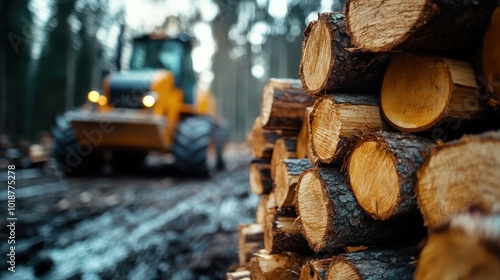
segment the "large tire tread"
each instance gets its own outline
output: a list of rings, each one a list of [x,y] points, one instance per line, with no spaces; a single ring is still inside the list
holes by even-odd
[[[179,123],[172,150],[176,158],[176,162],[177,166],[183,173],[196,176],[206,176],[215,171],[224,164],[220,162],[222,159],[222,146],[217,143],[216,130],[217,126],[211,118],[202,116],[196,116],[192,117],[187,117]],[[209,147],[211,143],[215,144],[216,153],[215,158],[213,163],[208,159]]]

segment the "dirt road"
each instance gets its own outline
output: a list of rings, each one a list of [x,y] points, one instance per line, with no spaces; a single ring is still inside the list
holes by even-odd
[[[51,168],[19,170],[16,175],[16,230],[15,273],[8,271],[7,254],[10,246],[7,242],[7,230],[3,230],[0,240],[2,257],[0,279],[224,279],[225,272],[231,264],[237,263],[237,234],[238,224],[253,221],[258,198],[250,193],[248,185],[247,165],[250,159],[248,151],[240,149],[237,153],[226,155],[228,170],[214,174],[209,179],[199,179],[176,175],[174,169],[167,164],[152,164],[135,173],[123,174],[104,173],[80,178],[61,178]],[[7,197],[3,194],[0,201],[3,209],[7,209]],[[1,176],[2,185],[6,185],[6,176]],[[7,216],[6,211],[2,209],[2,218]],[[2,229],[7,227],[3,218]]]

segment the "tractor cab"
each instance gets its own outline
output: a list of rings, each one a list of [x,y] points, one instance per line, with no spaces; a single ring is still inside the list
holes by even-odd
[[[145,36],[134,39],[133,44],[133,50],[129,67],[131,71],[161,69],[167,70],[171,72],[175,78],[175,86],[182,89],[184,93],[184,102],[188,104],[193,104],[194,100],[195,82],[195,77],[192,64],[191,53],[192,46],[190,41],[179,38],[171,39],[153,39],[149,36]]]

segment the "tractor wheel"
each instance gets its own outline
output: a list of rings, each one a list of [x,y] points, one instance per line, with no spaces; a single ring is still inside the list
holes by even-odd
[[[173,144],[172,151],[176,159],[176,165],[184,173],[197,176],[206,176],[217,169],[223,166],[222,149],[223,144],[219,143],[217,135],[217,127],[211,119],[207,117],[187,117],[179,123]]]
[[[95,147],[89,144],[81,144],[76,137],[68,120],[65,115],[56,117],[56,125],[52,127],[51,132],[53,137],[55,138],[53,152],[53,156],[61,171],[67,175],[72,176],[78,176],[85,175],[99,171],[103,163],[103,159],[101,154],[95,152]]]
[[[229,135],[229,128],[227,122],[223,120],[222,120],[214,125],[214,136],[216,148],[216,169],[219,170],[224,170],[225,168],[225,162],[223,158],[223,153],[224,147],[228,139]]]

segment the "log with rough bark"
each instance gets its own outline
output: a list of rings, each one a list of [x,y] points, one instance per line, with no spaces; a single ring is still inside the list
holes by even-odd
[[[431,232],[423,249],[420,254],[414,279],[418,280],[437,279],[500,279],[500,214],[486,216],[478,213],[464,213],[453,217],[449,223],[437,231]]]
[[[270,170],[270,159],[253,159],[249,166],[249,182],[251,190],[254,194],[261,195],[269,194],[271,192],[273,185],[273,181],[271,177]]]
[[[239,237],[238,250],[239,264],[243,266],[249,265],[251,259],[256,252],[263,248],[264,244],[264,229],[262,225],[258,224],[240,224],[239,227]]]
[[[280,208],[274,207],[268,210],[266,218],[266,223],[264,227],[264,247],[269,253],[273,254],[287,252],[292,252],[300,254],[306,254],[313,253],[301,231],[299,222],[294,208]]]
[[[304,111],[307,107],[312,105],[314,101],[312,97],[305,93],[302,87],[300,80],[290,79],[277,79],[273,78],[268,81],[264,87],[262,97],[260,118],[263,128],[268,129],[276,129],[299,130],[300,128]]]
[[[254,122],[252,129],[249,134],[247,139],[252,149],[252,156],[255,158],[271,158],[276,141],[284,137],[296,137],[298,133],[297,131],[281,130],[266,130],[262,128],[260,117],[257,117]]]
[[[251,275],[251,279],[256,280],[274,280],[276,279],[299,280],[300,267],[308,260],[305,257],[289,252],[281,254],[269,254],[264,251],[258,253],[252,258],[250,266]]]
[[[418,204],[426,225],[430,228],[436,228],[453,215],[467,210],[472,207],[478,208],[489,213],[500,200],[500,130],[477,135],[465,136],[456,141],[437,146],[433,149],[417,174],[418,178],[416,189]]]
[[[230,272],[226,273],[226,280],[250,280],[251,278],[251,274],[249,270],[247,269],[242,270],[244,269],[233,272]]]
[[[300,280],[325,280],[327,271],[330,264],[331,260],[330,258],[326,259],[316,259],[308,262],[304,265],[302,267],[300,276]]]
[[[344,254],[333,256],[325,279],[332,280],[343,279],[348,280],[357,279],[355,280],[376,279],[405,279],[412,280],[415,268],[413,263],[417,260],[417,255],[416,251],[409,249],[383,249],[378,250],[370,250]]]
[[[388,121],[391,126],[398,130],[406,132],[418,132],[427,131],[437,126],[445,120],[468,120],[487,119],[490,115],[490,108],[482,101],[476,97],[477,82],[472,64],[468,62],[408,53],[402,53],[395,56],[386,71],[382,87],[380,101],[384,118]]]
[[[291,159],[296,158],[296,137],[288,137],[277,140],[275,146],[273,150],[273,154],[271,160],[270,168],[271,178],[275,179],[277,166],[285,159]]]
[[[366,53],[357,51],[350,51],[352,47],[350,38],[346,30],[344,15],[341,13],[320,13],[317,21],[312,21],[308,26],[304,32],[304,40],[302,48],[302,54],[299,69],[299,73],[304,90],[315,97],[328,93],[344,92],[347,93],[357,93],[372,92],[376,95],[379,91],[383,74],[387,61],[387,55],[383,54]]]
[[[481,37],[496,4],[493,0],[479,1],[447,0],[348,0],[345,7],[346,23],[353,44],[362,51],[375,52],[385,52],[406,49],[443,52],[460,56],[472,55],[478,48]]]
[[[288,159],[281,162],[276,169],[275,182],[274,192],[277,206],[280,207],[290,207],[295,206],[295,189],[299,178],[303,171],[313,166],[308,159]]]
[[[301,176],[297,188],[297,198],[296,209],[302,225],[301,229],[314,251],[318,252],[331,248],[340,248],[350,246],[391,244],[406,243],[417,240],[424,232],[421,220],[408,218],[395,220],[383,221],[375,220],[360,207],[345,180],[345,176],[338,169],[330,168],[315,168],[306,170]]]
[[[499,33],[500,35],[500,7],[497,7],[493,13],[490,24],[483,39],[482,56],[482,70],[483,78],[486,82],[487,86],[486,87],[487,92],[489,95],[488,104],[497,109],[500,109],[500,41]]]
[[[413,214],[418,211],[415,195],[416,174],[424,159],[424,155],[428,153],[433,145],[432,141],[419,137],[410,134],[380,131],[380,132],[364,135],[353,144],[346,161],[347,179],[359,205],[374,218],[380,220],[385,220]]]
[[[320,162],[326,164],[342,162],[343,158],[349,147],[354,136],[375,131],[390,129],[383,121],[378,103],[378,97],[374,96],[367,96],[344,94],[335,94],[317,99],[310,115],[311,148],[314,155],[318,158]]]

